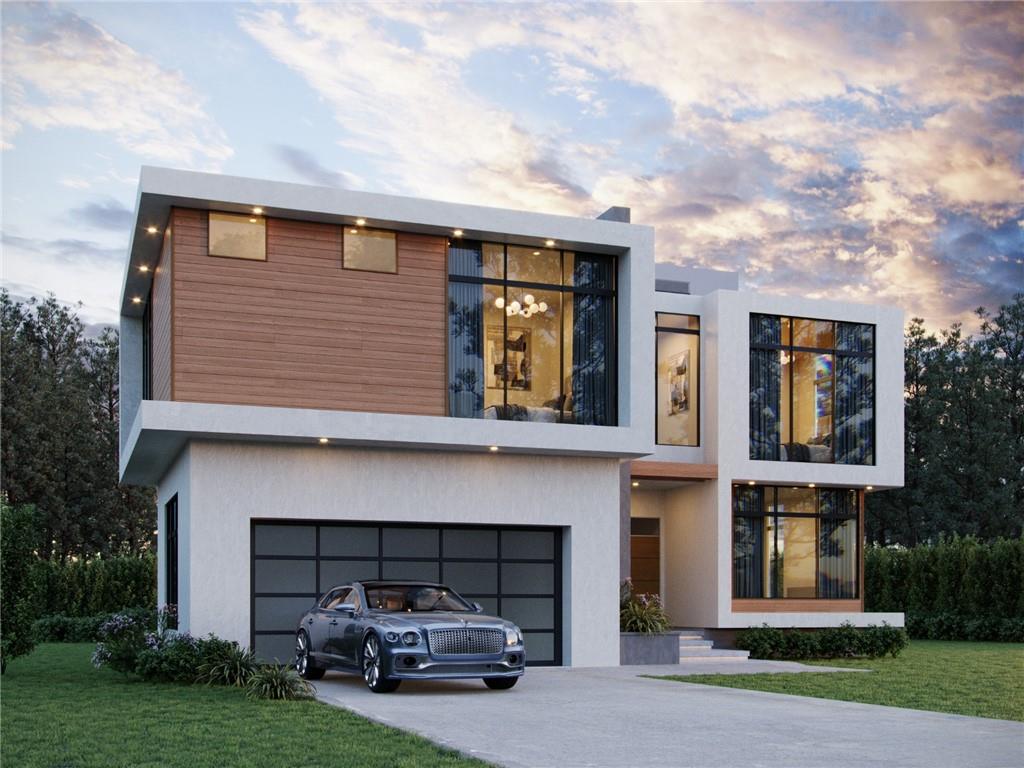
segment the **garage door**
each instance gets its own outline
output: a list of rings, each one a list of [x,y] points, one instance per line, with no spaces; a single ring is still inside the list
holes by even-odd
[[[561,663],[561,532],[558,528],[447,526],[252,521],[251,618],[252,646],[262,658],[290,659],[294,651],[294,633],[299,618],[322,593],[336,585],[358,579],[403,579],[443,582],[472,601],[480,602],[485,611],[512,620],[523,629],[530,665],[557,665]]]

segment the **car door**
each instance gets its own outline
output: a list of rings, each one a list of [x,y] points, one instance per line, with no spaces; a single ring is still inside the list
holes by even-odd
[[[348,592],[347,588],[341,588],[330,591],[320,602],[310,614],[307,627],[312,651],[319,655],[331,655],[329,644],[329,623],[335,613],[330,607],[338,604],[344,592]]]
[[[338,652],[340,661],[347,666],[358,667],[360,649],[359,645],[362,637],[364,627],[367,620],[364,614],[364,607],[359,589],[353,588],[345,601],[355,605],[355,610],[350,618],[339,614],[337,622],[331,625],[330,630],[337,639],[333,642]]]
[[[344,663],[340,640],[345,627],[350,620],[348,615],[337,610],[338,606],[351,602],[351,596],[356,592],[351,588],[347,587],[339,590],[326,605],[323,618],[326,635],[324,643],[324,653],[337,662]]]

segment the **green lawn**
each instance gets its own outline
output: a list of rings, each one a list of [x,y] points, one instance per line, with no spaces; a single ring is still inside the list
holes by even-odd
[[[841,660],[807,663],[820,665],[870,669],[872,673],[802,673],[672,676],[661,678],[685,682],[883,705],[1011,720],[1024,721],[1024,644],[968,642],[923,641],[912,641],[899,657],[871,660]]]
[[[91,644],[49,644],[38,647],[30,656],[13,660],[0,681],[0,762],[5,766],[78,768],[88,766],[187,766],[191,768],[233,766],[379,766],[383,768],[434,766],[482,767],[487,764],[442,749],[419,737],[366,720],[347,711],[312,701],[290,702],[248,701],[239,689],[145,683],[131,680],[108,670],[95,670],[90,664]]]

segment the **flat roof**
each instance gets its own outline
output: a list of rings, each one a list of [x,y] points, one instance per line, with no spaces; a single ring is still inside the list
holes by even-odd
[[[355,225],[356,218],[364,218],[368,227],[451,237],[455,228],[462,229],[464,238],[540,247],[548,238],[556,241],[556,247],[600,253],[621,253],[648,239],[653,252],[654,228],[618,221],[519,211],[325,187],[148,166],[141,167],[133,225],[123,280],[120,314],[126,316],[142,316],[145,303],[133,304],[132,297],[147,297],[172,207],[251,214],[258,205],[265,217],[318,222],[349,226]],[[151,268],[145,273],[138,268],[144,265]]]

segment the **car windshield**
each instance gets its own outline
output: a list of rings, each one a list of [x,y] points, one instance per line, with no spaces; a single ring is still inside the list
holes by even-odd
[[[364,587],[369,609],[396,612],[426,612],[431,611],[456,612],[468,612],[474,609],[454,592],[444,586],[390,584],[385,586]]]

